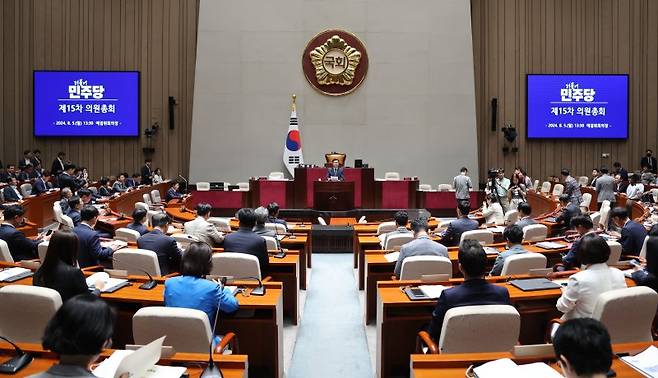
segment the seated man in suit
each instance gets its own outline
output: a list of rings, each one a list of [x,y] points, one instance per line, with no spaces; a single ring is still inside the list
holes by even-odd
[[[226,252],[236,252],[249,254],[257,257],[260,265],[261,277],[265,277],[269,270],[269,259],[266,241],[261,237],[252,231],[256,223],[256,216],[254,210],[249,208],[241,208],[236,215],[239,221],[239,230],[225,236],[223,245]]]
[[[509,292],[505,287],[487,283],[484,278],[487,265],[487,256],[482,246],[476,240],[465,240],[458,252],[459,268],[465,278],[463,284],[454,286],[443,290],[432,313],[432,319],[427,331],[435,341],[439,341],[444,318],[447,311],[456,307],[476,305],[510,305]]]
[[[177,272],[179,268],[182,252],[178,247],[174,238],[165,234],[168,228],[171,223],[171,219],[164,213],[159,213],[152,216],[153,231],[145,234],[138,239],[137,244],[140,249],[150,250],[156,253],[160,267],[161,275],[166,275],[172,272]]]
[[[69,209],[66,214],[68,216],[72,219],[74,226],[78,226],[81,221],[81,217],[80,212],[83,206],[83,202],[79,196],[73,196],[68,200]]]
[[[610,335],[603,324],[597,320],[589,318],[578,318],[566,321],[558,329],[553,339],[553,346],[557,360],[563,373],[566,378],[591,377],[604,377],[609,376],[613,354]]]
[[[566,230],[571,229],[571,219],[575,216],[581,213],[579,206],[574,203],[571,196],[567,194],[562,194],[559,198],[561,209],[559,215],[555,219],[558,224]]]
[[[33,184],[32,190],[32,194],[35,195],[39,195],[46,192],[50,189],[51,189],[49,180],[51,175],[48,171],[45,171],[42,176],[40,176],[36,178]]]
[[[8,178],[18,178],[18,173],[14,164],[8,164],[2,176],[3,180],[3,182],[6,182]]]
[[[275,238],[277,242],[277,248],[280,248],[279,240],[276,239],[277,235],[276,231],[269,229],[265,228],[265,224],[268,220],[269,213],[267,209],[261,206],[254,210],[256,218],[256,224],[254,228],[253,227],[253,232],[261,236],[267,236]]]
[[[115,250],[114,247],[103,247],[101,246],[99,233],[94,229],[100,212],[94,206],[88,205],[82,208],[81,213],[81,223],[77,226],[73,230],[78,237],[80,245],[79,252],[78,261],[80,268],[98,265],[102,262],[109,262]]]
[[[579,238],[573,242],[571,247],[567,254],[562,257],[562,267],[558,265],[557,271],[568,270],[580,267],[581,264],[578,258],[578,252],[583,235],[584,236],[591,233],[595,233],[592,221],[589,215],[577,215],[571,219],[571,224],[575,229],[579,235]]]
[[[519,214],[519,219],[516,224],[518,226],[522,229],[526,226],[538,223],[531,217],[532,208],[528,202],[522,202],[517,206],[518,216]]]
[[[180,182],[174,182],[171,187],[167,190],[165,197],[165,201],[168,202],[174,199],[179,199],[183,197],[183,195],[182,194],[178,192],[180,186]]]
[[[278,203],[274,202],[270,202],[272,203],[269,203],[267,209],[269,214],[269,218],[268,221],[272,223],[276,223],[283,224],[286,228],[287,230],[287,223],[285,220],[281,219],[278,218],[280,209]]]
[[[195,220],[187,222],[184,225],[185,233],[193,236],[212,247],[219,246],[224,240],[224,235],[220,232],[217,229],[212,223],[208,222],[208,219],[212,210],[212,206],[206,203],[199,203],[196,208],[197,216]]]
[[[462,233],[468,231],[479,229],[479,223],[475,220],[469,219],[468,216],[470,209],[470,204],[465,201],[461,201],[458,205],[457,212],[458,218],[450,223],[446,230],[441,233],[441,243],[447,247],[459,245]]]
[[[4,200],[7,202],[15,202],[22,201],[23,197],[18,187],[18,180],[14,177],[12,178],[8,178],[6,182],[7,186],[3,190]]]
[[[613,223],[621,230],[619,242],[622,246],[622,255],[639,255],[647,235],[647,232],[643,225],[629,219],[628,212],[625,207],[616,207],[610,211],[610,217]]]
[[[73,175],[73,171],[74,172],[77,166],[70,164],[66,165],[65,169],[58,177],[58,184],[60,188],[69,188],[73,192],[77,191],[79,187]]]
[[[401,211],[396,212],[394,216],[396,226],[396,230],[380,235],[379,236],[381,243],[382,247],[385,247],[389,237],[394,235],[407,234],[411,234],[411,231],[407,229],[408,217],[408,212],[404,210],[399,210]]]
[[[40,237],[34,240],[28,238],[20,231],[16,229],[24,223],[24,210],[22,206],[18,205],[8,206],[3,212],[4,221],[0,226],[0,239],[4,240],[7,244],[11,255],[14,261],[18,261],[38,258],[37,249],[37,245],[41,242],[42,238]]]
[[[106,177],[101,177],[99,181],[99,187],[98,192],[101,197],[107,197],[112,195],[112,188],[109,184],[109,179]]]
[[[114,183],[112,187],[112,192],[115,193],[122,193],[127,191],[127,188],[125,184],[126,177],[123,173],[118,175],[117,179]]]
[[[60,192],[60,196],[61,196],[59,203],[63,214],[67,214],[69,207],[68,201],[73,195],[73,193],[70,188],[66,187],[67,188],[63,188]]]
[[[147,219],[147,210],[140,208],[135,208],[132,213],[133,222],[129,223],[126,227],[127,228],[140,233],[140,235],[143,235],[149,232],[149,231],[146,225]]]
[[[328,180],[337,181],[344,181],[344,169],[341,167],[338,159],[334,159],[332,162],[332,167],[330,167],[327,171],[326,179]]]
[[[89,189],[83,188],[78,191],[78,195],[82,201],[83,205],[91,205],[95,204],[95,200],[92,193]]]
[[[513,255],[527,253],[527,251],[522,247],[523,235],[523,230],[517,225],[511,225],[506,227],[503,233],[503,237],[507,244],[507,249],[499,254],[496,259],[493,267],[489,275],[496,276],[501,275],[505,260],[509,257]]]
[[[405,258],[413,256],[437,256],[448,257],[448,249],[442,244],[432,241],[428,235],[428,224],[426,218],[420,218],[412,221],[411,224],[411,229],[414,234],[414,239],[401,247],[400,252],[394,271],[396,276],[400,276],[403,262]]]
[[[17,178],[21,181],[28,181],[36,178],[40,176],[39,175],[35,170],[32,164],[28,164],[18,175]]]

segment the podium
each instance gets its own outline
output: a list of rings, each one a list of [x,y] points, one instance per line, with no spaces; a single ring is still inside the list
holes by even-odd
[[[320,181],[316,181],[313,186],[314,200],[314,204],[313,208],[317,210],[332,211],[344,211],[354,209],[354,182],[342,181],[343,182]]]

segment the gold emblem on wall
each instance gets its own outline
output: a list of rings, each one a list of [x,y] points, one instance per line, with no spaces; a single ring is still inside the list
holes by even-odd
[[[363,43],[353,34],[340,30],[327,30],[315,36],[307,45],[302,56],[302,67],[307,80],[317,90],[326,95],[338,96],[350,93],[358,87],[365,78],[368,66],[368,57]]]
[[[324,85],[334,84],[345,85],[351,85],[354,78],[354,74],[361,58],[361,53],[353,47],[349,46],[340,36],[334,35],[323,44],[310,52],[310,57],[315,69],[315,74],[319,84]]]

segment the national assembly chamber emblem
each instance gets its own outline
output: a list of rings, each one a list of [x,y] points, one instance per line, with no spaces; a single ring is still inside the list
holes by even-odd
[[[302,56],[302,64],[304,75],[313,88],[326,95],[337,96],[348,94],[355,90],[364,81],[368,68],[368,57],[364,44],[353,34],[340,30],[327,30],[315,36],[307,45]]]

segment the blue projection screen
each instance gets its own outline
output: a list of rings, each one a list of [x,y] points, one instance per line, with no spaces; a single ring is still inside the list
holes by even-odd
[[[34,71],[33,83],[34,99],[34,136],[40,137],[139,137],[140,72],[129,71]]]
[[[573,139],[624,139],[628,137],[628,125],[629,121],[628,108],[628,75],[562,75],[528,74],[526,93],[527,137],[531,139],[550,138]]]

